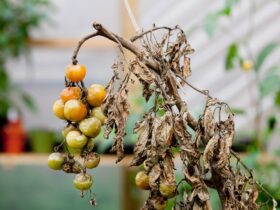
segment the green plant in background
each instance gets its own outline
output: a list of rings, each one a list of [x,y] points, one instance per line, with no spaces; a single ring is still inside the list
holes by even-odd
[[[246,149],[247,153],[245,159],[245,163],[256,172],[257,177],[262,182],[264,187],[270,191],[278,202],[280,201],[280,182],[279,178],[280,170],[279,161],[277,164],[277,156],[280,157],[280,149],[276,149],[274,155],[268,155],[266,149],[270,138],[275,132],[279,133],[277,126],[279,116],[280,102],[280,64],[271,65],[266,61],[269,57],[277,48],[280,43],[272,42],[266,43],[259,52],[254,55],[250,49],[249,42],[252,37],[254,27],[252,19],[256,8],[255,2],[254,0],[250,2],[249,21],[250,24],[248,32],[243,36],[237,39],[233,35],[230,29],[231,25],[227,28],[222,28],[222,31],[226,33],[228,36],[233,37],[233,41],[227,47],[227,51],[225,57],[225,71],[229,72],[233,70],[241,69],[245,75],[245,76],[249,78],[247,86],[251,96],[251,105],[246,110],[236,109],[236,114],[245,114],[253,109],[255,114],[253,130],[250,135],[251,143]],[[208,34],[210,38],[214,35],[215,31],[218,27],[220,19],[223,18],[230,17],[235,7],[241,0],[226,0],[224,7],[207,15],[203,25],[206,33]],[[274,97],[274,104],[270,109],[268,115],[264,115],[264,110],[263,106],[264,100],[268,97]],[[261,194],[259,197],[260,200],[265,201],[265,196]],[[265,3],[268,4],[272,3],[272,0]],[[265,126],[263,126],[263,122],[267,122]]]
[[[30,35],[31,30],[39,26],[40,22],[46,17],[44,9],[46,9],[49,5],[48,0],[20,0],[16,1],[6,0],[1,0],[0,3],[0,68],[0,117],[5,118],[8,108],[12,106],[18,109],[17,100],[14,98],[18,98],[31,110],[35,110],[34,104],[30,96],[24,92],[22,90],[12,83],[9,76],[7,67],[6,65],[8,60],[12,58],[18,58],[22,53],[26,53],[28,49],[28,45],[27,42]]]

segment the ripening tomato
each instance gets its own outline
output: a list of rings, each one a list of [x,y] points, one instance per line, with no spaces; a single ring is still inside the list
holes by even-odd
[[[91,112],[91,116],[98,118],[101,122],[103,126],[104,122],[105,124],[106,118],[106,117],[103,113],[101,109],[101,107],[97,107],[93,108]]]
[[[71,131],[67,134],[66,138],[66,142],[69,147],[75,149],[81,149],[87,144],[88,138],[80,132],[78,131]]]
[[[53,111],[56,116],[61,119],[65,119],[64,112],[64,108],[65,106],[62,100],[56,100],[53,105]]]
[[[243,71],[247,72],[251,71],[254,65],[253,61],[248,59],[247,60],[243,60],[241,66],[243,70]]]
[[[90,105],[95,107],[99,107],[103,102],[106,96],[106,92],[105,88],[101,85],[97,84],[92,84],[88,89],[87,96],[87,100]]]
[[[149,183],[149,177],[144,171],[140,171],[136,174],[135,179],[135,183],[138,188],[146,190],[150,188]]]
[[[92,117],[85,119],[80,122],[79,124],[79,128],[81,132],[85,135],[89,137],[95,137],[100,133],[101,127],[101,123],[99,119],[95,117]]]
[[[86,74],[86,68],[85,66],[80,64],[75,64],[77,65],[69,65],[66,67],[65,74],[66,78],[70,80],[72,82],[79,82],[83,80]]]
[[[64,158],[62,154],[57,152],[53,153],[51,153],[48,158],[48,164],[49,168],[53,169],[54,170],[60,170],[62,167],[63,162],[64,164]]]
[[[86,168],[92,169],[97,167],[99,165],[100,161],[100,155],[96,153],[91,153],[87,155],[85,159],[85,164]]]
[[[93,181],[92,176],[88,174],[82,173],[76,175],[73,181],[74,186],[78,189],[81,190],[86,190],[90,189],[91,185],[92,187]]]
[[[64,114],[65,118],[73,122],[78,122],[82,120],[86,117],[87,113],[87,109],[85,104],[81,101],[76,99],[71,99],[65,103],[64,110]]]
[[[65,103],[70,100],[73,99],[80,99],[82,95],[82,92],[80,88],[78,87],[66,87],[66,88],[62,90],[60,96],[61,100]]]

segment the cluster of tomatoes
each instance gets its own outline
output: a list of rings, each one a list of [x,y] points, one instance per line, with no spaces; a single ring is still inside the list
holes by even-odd
[[[174,183],[175,184],[160,183],[159,186],[159,195],[157,198],[157,199],[152,200],[152,204],[155,210],[163,210],[167,207],[168,199],[172,198],[172,197],[176,196],[177,189],[177,185]],[[150,190],[150,180],[149,176],[146,171],[148,170],[146,165],[146,161],[144,161],[144,169],[146,170],[142,170],[137,173],[135,177],[135,182],[136,186],[140,189],[146,190]]]
[[[86,173],[86,169],[92,169],[97,167],[100,161],[100,157],[98,153],[93,152],[94,144],[94,139],[100,132],[101,126],[105,123],[106,119],[100,107],[105,99],[106,91],[102,85],[97,84],[93,84],[88,88],[85,87],[83,83],[86,73],[86,67],[77,63],[76,65],[68,65],[65,71],[66,88],[61,91],[60,99],[55,101],[53,105],[53,113],[59,118],[66,121],[67,125],[62,132],[67,152],[63,153],[58,149],[53,153],[49,155],[48,161],[48,165],[51,169],[58,170],[62,170],[67,173],[76,173],[73,183],[75,187],[83,192],[90,189],[93,183],[92,175]],[[76,158],[78,154],[79,158]]]

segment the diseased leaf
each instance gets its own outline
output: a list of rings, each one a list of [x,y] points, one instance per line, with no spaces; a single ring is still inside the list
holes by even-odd
[[[185,57],[184,60],[183,72],[183,76],[186,80],[187,77],[191,76],[191,71],[190,62],[190,58],[189,57]]]
[[[128,116],[129,112],[128,97],[128,89],[127,84],[129,80],[129,75],[126,75],[126,76],[119,88],[118,92],[114,93],[113,90],[114,80],[113,78],[107,89],[108,90],[107,95],[103,104],[103,110],[108,119],[106,123],[106,128],[104,133],[104,137],[107,139],[112,131],[114,127],[115,129],[116,136],[115,136],[111,151],[117,153],[117,159],[116,163],[122,160],[124,156],[124,148],[123,144],[124,136],[126,135],[125,130],[125,126]]]
[[[169,148],[169,144],[168,143],[170,139],[171,137],[172,139],[173,129],[173,124],[172,113],[168,111],[161,117],[157,117],[153,125],[152,142],[152,146],[156,147],[157,153],[159,156],[163,156]]]
[[[137,166],[143,163],[147,155],[146,147],[149,140],[151,129],[150,125],[152,118],[151,114],[149,113],[141,122],[137,122],[134,131],[140,133],[138,139],[134,148],[134,154],[133,159],[130,165],[133,166]]]
[[[218,145],[219,137],[218,135],[214,135],[209,141],[206,146],[204,151],[203,156],[204,166],[206,171],[210,170],[211,167],[210,167],[212,160],[214,156],[214,153]]]
[[[151,188],[152,189],[156,190],[158,189],[158,185],[157,181],[160,177],[161,173],[161,169],[159,164],[157,164],[153,166],[149,174],[149,184]]]
[[[187,161],[190,163],[194,163],[198,161],[200,157],[199,151],[196,148],[196,143],[191,141],[191,135],[188,133],[183,121],[180,117],[176,116],[174,120],[174,135],[179,145],[180,149],[180,154],[182,161]]]
[[[278,43],[270,43],[264,47],[260,52],[258,55],[257,60],[256,58],[255,70],[258,72],[268,56],[275,50],[278,45],[276,44]]]
[[[204,113],[203,121],[204,133],[204,137],[207,142],[214,134],[215,126],[215,121],[213,113],[213,109],[212,111],[211,107],[207,107]]]
[[[173,162],[171,154],[169,153],[164,159],[162,165],[163,163],[163,171],[160,182],[169,185],[176,185],[176,180],[174,172],[173,173],[174,167],[174,162]]]

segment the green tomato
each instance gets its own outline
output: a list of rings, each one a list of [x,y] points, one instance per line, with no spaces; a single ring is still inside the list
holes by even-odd
[[[87,136],[91,137],[95,137],[100,133],[101,127],[101,123],[99,119],[95,117],[92,117],[85,119],[80,122],[79,124],[79,128],[82,133]]]
[[[90,169],[95,168],[99,165],[100,161],[100,155],[96,153],[91,153],[87,155],[85,159],[85,166]]]
[[[77,131],[78,129],[74,126],[71,124],[67,126],[63,129],[62,134],[65,139],[67,135],[70,131]]]
[[[82,152],[82,148],[74,148],[68,147],[68,150],[70,154],[76,156],[76,155],[80,155]]]
[[[88,174],[82,173],[76,175],[73,181],[73,183],[75,187],[76,188],[80,190],[86,190],[90,189],[91,185],[92,187],[93,181],[92,176]]]
[[[96,107],[92,109],[91,114],[92,117],[96,117],[97,118],[101,121],[102,125],[104,124],[107,118],[106,117],[103,113],[101,109],[101,107]]]
[[[66,142],[69,147],[75,149],[81,149],[87,144],[88,138],[80,132],[78,131],[71,131],[67,134],[66,138]]]
[[[159,187],[159,192],[160,190],[161,195],[167,198],[171,198],[175,196],[176,194],[176,192],[177,186],[174,184],[161,183]]]
[[[150,188],[149,183],[149,177],[144,171],[140,171],[136,174],[135,179],[135,183],[137,187],[141,189],[148,190]]]
[[[64,158],[62,154],[57,152],[53,153],[51,153],[48,158],[48,164],[49,168],[53,169],[54,170],[58,170],[62,169],[62,165],[64,162]]]

